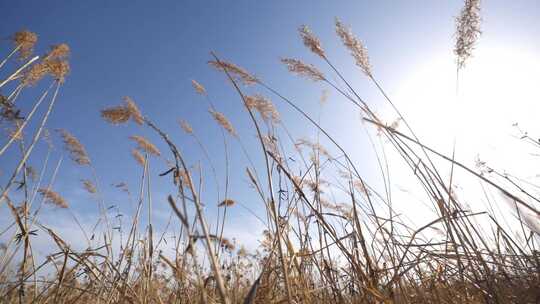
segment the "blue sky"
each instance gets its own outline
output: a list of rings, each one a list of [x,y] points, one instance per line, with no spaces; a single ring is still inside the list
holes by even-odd
[[[331,59],[369,102],[376,107],[382,99],[356,67],[334,33],[333,20],[337,16],[367,44],[375,74],[391,95],[414,73],[415,67],[440,53],[451,59],[453,44],[454,19],[463,3],[459,1],[247,1],[3,1],[0,5],[4,25],[0,30],[0,37],[6,37],[22,28],[37,32],[39,39],[37,53],[43,53],[49,45],[65,42],[71,46],[71,72],[61,92],[58,105],[49,123],[49,129],[64,128],[75,134],[86,147],[93,161],[108,203],[122,205],[123,197],[108,184],[126,181],[135,193],[140,169],[131,158],[130,151],[133,145],[126,137],[136,134],[147,136],[167,155],[166,148],[153,134],[134,125],[113,127],[100,120],[99,109],[120,103],[123,96],[129,95],[137,102],[143,113],[159,123],[179,145],[192,164],[203,158],[194,142],[182,133],[177,124],[179,118],[187,119],[210,151],[212,159],[223,174],[223,155],[219,129],[207,113],[207,103],[192,90],[190,79],[195,79],[205,86],[219,110],[225,113],[240,133],[253,155],[260,155],[251,126],[238,98],[223,76],[206,65],[212,50],[224,58],[244,67],[296,101],[310,114],[319,115],[318,101],[323,87],[290,75],[279,62],[279,57],[297,57],[326,69],[318,59],[303,47],[296,30],[302,24],[309,25],[320,38]],[[483,1],[483,36],[481,42],[487,45],[509,45],[538,54],[540,50],[540,13],[536,1]],[[359,115],[332,91],[321,119],[324,125],[346,148],[357,152],[355,158],[368,175],[373,174],[374,167],[361,159],[370,153],[360,141],[362,131],[359,126]],[[66,158],[54,188],[69,199],[73,210],[82,217],[93,217],[95,210],[89,198],[80,188],[79,179],[91,177],[89,170],[74,166]],[[260,204],[251,201],[254,197],[247,185],[244,169],[247,164],[239,149],[231,141],[231,196],[247,205]],[[275,100],[284,121],[295,137],[314,137],[317,132],[294,112]],[[155,188],[158,216],[166,217],[169,211],[163,198],[171,191],[160,178],[154,175],[152,182]],[[15,157],[0,158],[0,167],[4,173],[13,165]],[[163,162],[154,160],[151,165],[156,173],[165,169]],[[32,159],[36,166],[43,160],[43,149],[38,149],[38,157]],[[231,218],[243,219],[247,214],[235,209]],[[0,54],[8,54],[10,47],[4,39]],[[52,156],[56,161],[62,152],[58,148]],[[269,93],[256,89],[248,89],[253,92]],[[254,156],[260,166],[260,158]]]

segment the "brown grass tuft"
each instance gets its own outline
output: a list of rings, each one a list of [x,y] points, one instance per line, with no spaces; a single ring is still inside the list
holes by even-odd
[[[49,189],[44,188],[40,188],[39,190],[38,188],[38,194],[39,193],[45,198],[45,202],[56,206],[60,208],[68,208],[68,204],[64,198],[57,193]]]
[[[19,47],[19,56],[21,59],[25,59],[29,57],[33,53],[33,49],[38,39],[37,35],[34,33],[26,30],[22,30],[14,34],[13,39],[12,39],[16,47]]]
[[[480,26],[481,21],[480,12],[480,0],[465,0],[465,4],[461,11],[460,15],[456,19],[456,41],[454,51],[457,57],[457,63],[459,68],[463,67],[468,59],[472,56],[472,52],[477,41],[481,33]]]
[[[215,68],[220,71],[226,70],[229,74],[230,73],[232,77],[239,81],[240,81],[246,85],[252,85],[258,83],[258,79],[252,75],[244,69],[232,63],[220,60],[219,62],[215,61],[209,61],[208,63]]]
[[[142,166],[144,167],[145,163],[145,157],[136,149],[132,149],[132,155],[135,160]]]
[[[128,137],[133,140],[137,143],[139,149],[151,154],[158,156],[162,155],[161,154],[159,150],[158,150],[156,146],[146,139],[144,137],[136,135],[132,135],[134,136]]]
[[[209,111],[210,113],[218,124],[222,127],[230,134],[235,137],[237,136],[236,132],[234,128],[230,122],[226,117],[225,115],[217,111],[210,109]]]
[[[325,80],[323,73],[319,71],[316,67],[310,64],[306,64],[299,60],[290,58],[284,58],[280,61],[286,65],[289,71],[291,72],[307,78],[311,80],[316,82]]]
[[[205,95],[206,95],[206,91],[204,87],[201,84],[194,80],[192,80],[192,85],[195,90],[198,94]]]
[[[227,199],[223,200],[220,204],[219,202],[218,207],[222,207],[226,206],[229,207],[234,205],[235,203],[235,201],[231,199]]]
[[[302,25],[298,30],[305,46],[307,47],[314,53],[322,58],[325,58],[325,53],[321,45],[319,40],[311,31],[306,25]]]
[[[90,159],[84,147],[77,138],[70,133],[66,129],[61,129],[57,131],[59,131],[63,139],[65,149],[69,152],[71,157],[73,161],[80,165],[90,165]]]
[[[368,54],[367,50],[360,40],[357,39],[351,31],[351,30],[343,25],[337,17],[335,20],[335,27],[337,35],[340,37],[344,45],[350,50],[351,54],[356,61],[356,65],[360,67],[365,74],[370,77],[372,76],[372,72]]]

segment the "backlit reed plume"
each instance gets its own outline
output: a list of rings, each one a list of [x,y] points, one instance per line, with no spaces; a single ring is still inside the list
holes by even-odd
[[[193,130],[191,126],[188,122],[184,120],[180,120],[179,122],[180,126],[184,132],[188,134],[192,134],[193,132]]]
[[[60,208],[68,208],[68,204],[64,198],[57,193],[49,189],[44,188],[40,188],[39,190],[38,188],[38,194],[39,193],[45,198],[45,202],[56,206]]]
[[[340,37],[344,45],[348,48],[356,62],[356,66],[357,64],[367,76],[371,77],[372,75],[371,67],[367,50],[361,41],[355,37],[351,30],[343,25],[340,20],[336,18],[335,23],[336,34]]]
[[[124,99],[124,105],[115,106],[107,108],[101,110],[101,115],[104,120],[112,124],[122,124],[127,122],[131,119],[136,123],[140,125],[144,124],[144,118],[135,102],[130,97],[126,96],[122,99]]]
[[[160,156],[160,152],[157,148],[156,146],[146,139],[144,137],[136,135],[130,136],[130,140],[131,139],[137,143],[139,149],[151,154],[158,156]]]
[[[472,57],[472,52],[477,41],[481,33],[480,26],[481,19],[480,14],[480,0],[465,0],[465,4],[461,11],[460,15],[456,19],[456,42],[454,52],[457,57],[457,62],[458,68],[462,68],[465,64],[468,58]]]
[[[225,206],[229,207],[234,205],[235,203],[235,201],[231,199],[226,199],[224,200],[218,204],[218,207],[222,207]]]
[[[57,131],[59,131],[62,137],[64,144],[65,149],[69,152],[71,157],[73,161],[80,165],[90,165],[90,159],[84,147],[77,138],[67,131],[68,130],[61,129]]]
[[[44,59],[44,60],[59,59],[63,59],[67,58],[70,54],[70,48],[67,44],[63,43],[51,46],[51,50],[46,55]]]
[[[192,80],[192,85],[195,90],[198,94],[205,95],[206,93],[206,92],[205,88],[201,84],[194,80]]]
[[[23,30],[18,32],[14,34],[13,39],[15,46],[19,48],[19,57],[22,59],[28,58],[33,52],[34,47],[37,42],[38,38],[36,34],[27,30]]]
[[[215,61],[209,61],[208,63],[216,69],[221,71],[226,70],[234,78],[239,81],[240,81],[246,85],[251,85],[257,83],[259,80],[244,69],[232,63],[220,60],[219,62]]]
[[[210,113],[219,125],[224,128],[227,132],[233,136],[237,136],[236,132],[234,128],[230,122],[226,117],[225,115],[217,111],[210,109],[209,111]]]
[[[279,114],[271,101],[261,95],[257,94],[258,95],[248,96],[246,98],[246,105],[251,109],[257,110],[265,121],[269,121],[270,120],[274,122],[279,122]]]
[[[144,119],[139,109],[134,101],[130,97],[126,96],[123,98],[126,105],[126,107],[131,116],[132,120],[139,125],[141,125],[144,123]]]
[[[299,32],[305,46],[309,48],[312,52],[316,54],[322,58],[325,58],[325,53],[321,45],[319,40],[311,31],[306,25],[302,25],[299,29]]]
[[[305,77],[315,82],[325,80],[323,73],[319,71],[316,67],[310,64],[306,64],[299,60],[290,58],[281,58],[281,62],[286,65],[289,71],[300,76]]]
[[[136,149],[132,149],[132,155],[133,157],[140,165],[144,167],[145,163],[145,159],[143,155]]]
[[[92,194],[97,193],[97,190],[95,186],[90,180],[86,179],[82,180],[81,181],[85,190],[90,193]]]
[[[44,56],[43,60],[32,65],[26,72],[22,81],[26,85],[34,85],[47,75],[51,75],[56,80],[60,82],[64,82],[65,78],[70,71],[70,66],[67,58],[70,53],[70,49],[68,45],[64,43],[52,46],[50,51]]]
[[[57,59],[52,59],[44,62],[50,75],[56,80],[60,82],[64,82],[65,78],[70,71],[70,66],[68,61],[67,60]]]
[[[126,106],[122,105],[118,106],[111,107],[101,110],[101,115],[104,120],[114,125],[126,123],[130,119],[131,115],[129,111]]]

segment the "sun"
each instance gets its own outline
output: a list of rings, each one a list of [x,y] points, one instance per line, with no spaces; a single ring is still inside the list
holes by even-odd
[[[445,153],[452,151],[455,141],[457,154],[469,161],[478,154],[507,168],[518,167],[520,162],[515,162],[516,153],[521,154],[522,148],[517,145],[518,131],[515,124],[540,138],[540,125],[537,118],[540,113],[540,91],[537,86],[540,82],[540,56],[524,50],[501,47],[483,47],[479,46],[465,67],[456,74],[455,58],[450,54],[439,54],[428,60],[401,84],[395,99],[406,118],[422,141]]]

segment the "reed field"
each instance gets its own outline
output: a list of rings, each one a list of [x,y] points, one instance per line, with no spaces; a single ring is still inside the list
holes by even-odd
[[[120,195],[115,204],[132,206],[130,214],[115,213],[107,196],[107,173],[97,170],[92,156],[67,123],[62,129],[49,129],[48,120],[63,103],[62,92],[70,80],[70,45],[56,43],[45,54],[36,54],[33,49],[43,42],[38,39],[40,29],[20,30],[1,43],[0,94],[2,138],[0,145],[1,172],[0,225],[0,303],[392,303],[540,303],[540,186],[507,173],[496,165],[478,160],[476,166],[468,166],[460,159],[424,142],[412,123],[386,91],[371,64],[367,48],[348,25],[336,17],[334,23],[335,39],[341,42],[362,79],[375,87],[395,119],[387,122],[355,86],[309,26],[298,27],[298,40],[314,55],[306,60],[284,56],[279,62],[290,78],[300,77],[316,92],[324,91],[321,104],[329,93],[347,100],[349,111],[359,113],[358,133],[365,132],[365,146],[372,147],[377,179],[367,178],[359,168],[357,151],[347,151],[316,116],[302,108],[291,93],[267,82],[264,77],[227,60],[227,53],[209,52],[207,67],[222,78],[221,88],[236,93],[236,99],[225,104],[200,80],[192,80],[192,93],[208,108],[207,125],[218,126],[220,142],[211,147],[185,114],[174,129],[165,128],[158,117],[146,115],[144,105],[125,92],[126,97],[88,115],[99,115],[111,134],[125,127],[134,133],[124,140],[132,145],[131,157],[109,171],[131,166],[138,184],[117,183],[112,186]],[[455,22],[454,51],[458,76],[466,69],[482,33],[479,0],[465,0]],[[89,195],[95,215],[91,227],[71,208],[80,202],[68,200],[57,188],[64,182],[57,176],[66,166],[81,173],[80,189]],[[247,216],[266,225],[256,248],[247,248],[228,231],[231,209],[258,210]],[[401,177],[418,185],[417,196],[430,207],[403,200],[394,194],[392,184]],[[312,139],[292,137],[277,107],[313,129]],[[59,211],[68,214],[70,228],[82,237],[76,245],[49,225]],[[230,196],[230,174],[242,171],[245,188],[253,194],[251,199]],[[251,124],[249,130],[237,129],[223,112],[226,107],[240,108]],[[395,206],[410,204],[412,208],[431,208],[431,216],[412,219],[395,210]],[[480,190],[481,197],[468,197],[453,186],[463,177]],[[522,132],[520,140],[540,154],[540,135]],[[156,205],[165,206],[171,216],[166,223],[156,223]],[[471,210],[466,202],[479,199],[489,202],[484,208]],[[167,185],[166,200],[152,190],[156,184]],[[174,140],[180,133],[193,145],[189,149]],[[398,175],[389,159],[398,160],[406,170]],[[217,146],[223,159],[213,158]],[[230,155],[233,147],[243,155]],[[230,159],[243,159],[242,166]],[[199,152],[187,156],[184,151]]]

